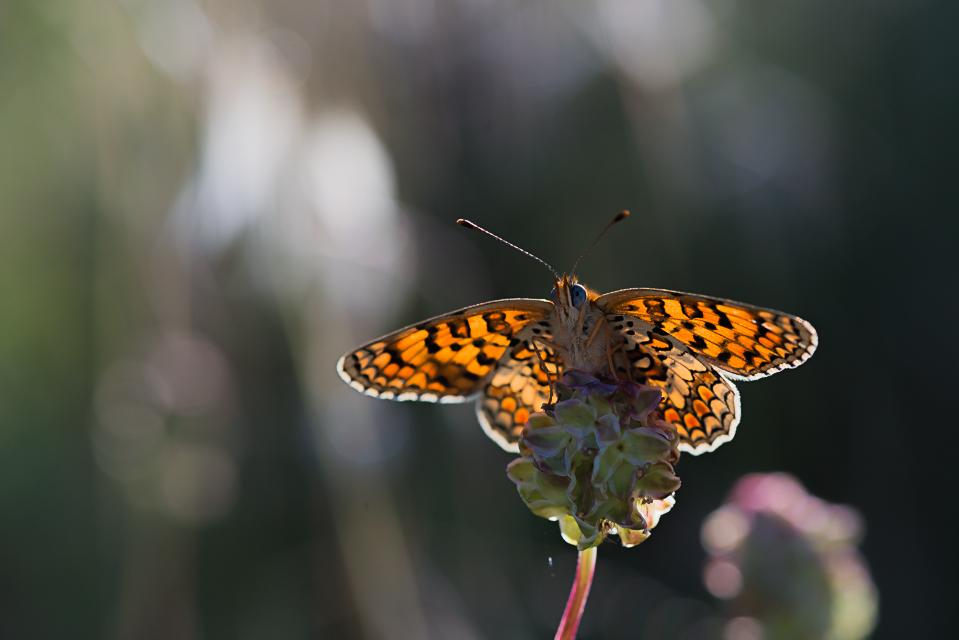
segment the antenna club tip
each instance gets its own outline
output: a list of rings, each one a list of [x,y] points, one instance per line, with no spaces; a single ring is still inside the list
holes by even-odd
[[[458,218],[455,223],[466,228],[475,229],[478,227],[473,223],[468,220],[462,218]]]
[[[623,209],[614,219],[614,222],[619,222],[627,218],[631,215],[631,211]]]

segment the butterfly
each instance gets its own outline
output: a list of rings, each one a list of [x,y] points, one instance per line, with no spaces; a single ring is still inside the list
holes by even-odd
[[[336,365],[341,378],[359,392],[382,399],[458,403],[475,399],[477,417],[486,434],[508,452],[516,452],[527,418],[554,400],[553,386],[566,369],[579,369],[617,380],[627,380],[660,388],[663,394],[660,408],[664,419],[676,428],[681,450],[694,454],[711,451],[734,437],[741,415],[739,392],[733,381],[755,380],[801,364],[814,354],[818,341],[814,326],[797,316],[730,300],[663,289],[635,288],[600,294],[582,285],[575,275],[559,275],[548,264],[474,224],[459,222],[492,236],[545,264],[554,272],[554,287],[548,299],[502,299],[467,307],[397,330],[345,354]],[[629,215],[623,211],[608,227]]]

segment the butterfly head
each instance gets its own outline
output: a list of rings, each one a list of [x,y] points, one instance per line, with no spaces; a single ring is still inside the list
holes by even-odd
[[[588,309],[590,301],[595,300],[599,294],[578,281],[576,276],[564,276],[557,279],[552,291],[549,292],[549,299],[558,307],[564,310],[567,314],[578,315],[577,311]]]
[[[569,276],[565,275],[557,279],[549,297],[556,304],[564,308],[579,309],[590,299],[588,289],[577,281],[575,276]]]

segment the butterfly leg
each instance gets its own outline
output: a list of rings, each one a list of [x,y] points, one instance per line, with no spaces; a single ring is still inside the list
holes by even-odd
[[[555,380],[550,374],[544,358],[534,340],[529,343],[531,345],[540,362],[540,365],[543,371],[546,375],[549,382],[549,396],[547,404],[551,406],[553,404],[554,384]]]
[[[607,362],[610,375],[613,379],[613,380],[618,382],[618,376],[617,376],[613,359],[614,350],[607,341],[606,357],[607,355]]]
[[[587,339],[585,345],[586,348],[589,348],[599,334],[600,330],[606,327],[608,332],[608,323],[605,318],[602,318],[601,321],[596,322]]]
[[[576,327],[575,332],[578,336],[582,334],[585,322],[586,316],[585,308],[579,311],[578,317],[576,323]]]
[[[630,366],[630,362],[628,356],[627,356],[624,347],[623,351],[626,362],[625,369],[627,377],[630,382],[635,383],[635,378],[634,380],[632,366]]]
[[[612,332],[609,324],[605,317],[601,317],[594,326],[587,337],[585,344],[587,350],[599,335],[605,327],[608,339],[612,337]],[[607,340],[607,362],[611,376],[616,380],[616,375],[612,355],[617,350],[609,348],[610,340]]]
[[[610,330],[610,340],[607,341],[607,361],[611,377],[618,382],[619,380],[616,370],[614,358],[617,352],[621,351],[624,347],[624,343],[621,342],[612,347],[612,333]],[[627,377],[632,380],[627,367]]]

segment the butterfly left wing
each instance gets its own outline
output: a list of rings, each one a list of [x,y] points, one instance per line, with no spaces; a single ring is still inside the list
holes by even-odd
[[[375,340],[344,355],[337,363],[337,370],[341,378],[355,389],[368,395],[385,399],[439,402],[462,402],[482,390],[507,350],[520,342],[515,336],[529,325],[545,320],[552,311],[553,302],[535,299],[505,299],[472,306],[409,326]]]

